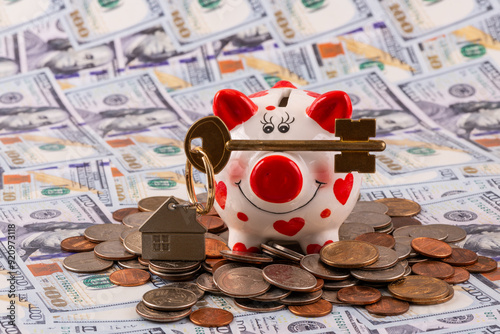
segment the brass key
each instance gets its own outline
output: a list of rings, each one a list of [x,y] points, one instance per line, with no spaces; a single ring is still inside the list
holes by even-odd
[[[376,119],[363,119],[355,121],[348,119],[336,119],[335,135],[342,139],[338,140],[231,140],[230,132],[221,119],[215,116],[209,116],[196,121],[190,128],[185,139],[185,151],[188,159],[199,171],[206,172],[200,154],[191,151],[192,140],[198,138],[202,139],[202,148],[207,155],[214,168],[214,173],[217,174],[226,166],[232,151],[338,151],[342,153],[335,156],[335,172],[346,173],[353,171],[364,173],[375,173],[375,156],[368,153],[374,151],[383,151],[386,147],[385,142],[378,140],[369,140],[370,137],[375,137],[376,127]]]

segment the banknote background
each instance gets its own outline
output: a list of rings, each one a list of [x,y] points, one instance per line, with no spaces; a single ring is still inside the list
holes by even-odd
[[[133,309],[145,291],[169,283],[157,277],[143,287],[117,287],[109,282],[108,275],[117,268],[93,275],[68,273],[60,263],[66,255],[59,248],[60,240],[80,233],[91,224],[115,223],[110,214],[121,207],[135,206],[141,198],[165,194],[185,198],[183,137],[192,122],[212,113],[212,98],[219,89],[234,88],[248,95],[271,87],[279,80],[289,80],[299,87],[322,93],[332,90],[345,90],[353,101],[353,118],[377,118],[377,136],[388,144],[385,151],[377,155],[377,174],[365,174],[360,199],[367,200],[389,197],[409,198],[421,204],[422,212],[416,217],[425,224],[438,223],[457,225],[465,229],[469,236],[459,245],[500,261],[500,0],[18,0],[0,1],[0,333],[381,333],[500,333],[500,271],[472,277],[468,282],[455,286],[455,296],[450,303],[432,306],[412,306],[408,313],[395,317],[373,317],[362,308],[334,306],[331,314],[321,318],[300,318],[287,311],[259,314],[240,310],[229,297],[209,296],[198,302],[195,307],[213,306],[230,310],[236,317],[231,325],[215,329],[200,328],[186,320],[164,325],[142,320]],[[16,327],[8,324],[8,305],[14,300],[17,312]],[[204,174],[194,172],[196,192],[204,192]],[[15,274],[16,297],[9,298],[10,272]],[[9,241],[14,232],[16,237],[15,250]]]

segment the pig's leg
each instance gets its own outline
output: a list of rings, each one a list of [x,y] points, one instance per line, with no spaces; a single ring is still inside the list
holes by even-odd
[[[228,241],[228,245],[233,251],[252,252],[256,252],[254,253],[260,252],[260,244],[266,241],[262,238],[262,236],[254,235],[250,235],[246,233],[242,233],[234,230],[230,230]]]
[[[310,254],[319,253],[322,247],[336,240],[338,240],[338,236],[335,235],[335,232],[328,231],[320,234],[303,237],[299,240],[300,245],[302,249],[306,254]]]

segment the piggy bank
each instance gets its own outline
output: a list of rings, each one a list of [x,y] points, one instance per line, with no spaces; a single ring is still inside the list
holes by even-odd
[[[259,151],[234,151],[224,169],[216,176],[215,209],[229,228],[229,245],[234,251],[259,252],[260,244],[272,240],[297,240],[306,254],[318,253],[321,247],[338,239],[338,229],[352,210],[359,196],[361,177],[358,173],[334,173],[334,152],[294,151],[275,152]],[[247,96],[238,91],[230,89],[221,90],[215,95],[213,105],[214,114],[222,119],[230,131],[232,139],[277,141],[282,140],[335,140],[335,119],[340,118],[351,118],[352,110],[350,99],[345,92],[333,91],[321,95],[310,91],[300,90],[287,81],[280,81],[273,88]]]

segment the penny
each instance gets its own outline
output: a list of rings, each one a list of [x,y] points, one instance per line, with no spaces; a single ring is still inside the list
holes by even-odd
[[[354,223],[363,223],[371,226],[375,229],[380,229],[388,226],[391,222],[391,217],[387,215],[373,212],[352,212],[346,219],[343,224]]]
[[[368,212],[374,212],[378,213],[385,214],[388,212],[388,208],[385,204],[377,202],[371,201],[358,201],[355,205],[353,209],[353,212],[365,211]]]
[[[199,261],[170,261],[154,260],[150,260],[148,265],[157,271],[164,273],[181,273],[194,270],[199,267],[200,263]]]
[[[345,280],[339,281],[325,281],[324,284],[323,289],[326,290],[338,290],[342,288],[356,285],[359,281],[358,280],[351,277]]]
[[[285,308],[286,306],[277,302],[265,302],[257,301],[249,299],[241,298],[235,298],[234,301],[236,306],[240,307],[241,309],[253,312],[272,312],[280,310]]]
[[[304,291],[305,292],[314,292],[322,289],[324,285],[324,280],[320,278],[317,278],[317,284],[311,289]]]
[[[114,272],[109,276],[110,281],[115,284],[121,286],[137,286],[145,284],[150,280],[150,275],[147,271],[140,269],[122,269]]]
[[[136,255],[142,255],[142,234],[140,231],[136,231],[126,236],[126,237],[123,242],[123,246],[127,251]]]
[[[422,223],[418,220],[414,218],[410,217],[392,217],[392,223],[395,229],[405,226],[409,226],[422,225]]]
[[[188,290],[194,293],[195,294],[197,299],[200,300],[203,298],[205,293],[204,290],[200,289],[198,285],[194,283],[186,282],[174,282],[176,283],[171,283],[167,284],[163,287],[162,288],[168,287],[179,288]]]
[[[354,239],[358,241],[363,241],[376,245],[385,247],[390,248],[394,247],[395,243],[395,240],[393,236],[387,234],[375,232],[370,232],[372,233],[367,233],[360,235]]]
[[[280,303],[287,305],[305,305],[313,303],[321,299],[321,298],[323,291],[321,290],[317,290],[319,291],[305,293],[303,292],[293,292],[288,296],[280,300]]]
[[[205,246],[206,256],[209,258],[221,258],[222,256],[220,252],[222,250],[229,250],[229,248],[223,241],[207,238],[205,240]]]
[[[461,248],[452,248],[452,252],[450,256],[442,259],[442,261],[451,265],[456,266],[464,266],[471,265],[477,262],[478,258],[477,254],[474,252],[470,250]]]
[[[478,261],[475,263],[471,265],[465,266],[463,268],[472,273],[487,273],[496,270],[497,266],[497,262],[494,260],[488,257],[482,256],[478,256]]]
[[[145,305],[143,301],[142,301],[137,304],[136,308],[136,312],[142,317],[152,321],[164,323],[177,321],[186,317],[191,314],[191,309],[189,308],[179,311],[160,311],[150,308]]]
[[[321,260],[325,263],[334,267],[343,268],[357,268],[366,266],[372,264],[377,260],[379,255],[376,247],[366,242],[360,241],[355,241],[345,240],[343,241],[333,242],[323,247],[320,252]]]
[[[393,250],[389,248],[381,246],[375,246],[377,249],[379,253],[379,257],[376,262],[370,265],[361,268],[359,269],[368,270],[379,270],[388,268],[394,266],[399,260],[398,254]]]
[[[419,237],[423,237],[435,239],[440,240],[444,240],[448,237],[448,233],[443,229],[434,225],[426,225],[424,226],[417,226],[412,230],[410,232],[410,237],[419,238]]]
[[[128,260],[118,261],[118,265],[122,267],[122,268],[133,269],[137,269],[148,270],[148,266],[142,264],[137,260],[139,259],[131,259],[133,260]]]
[[[220,290],[217,286],[213,280],[213,275],[206,273],[205,272],[196,279],[196,283],[198,287],[202,290],[213,293],[217,293],[221,291]]]
[[[270,284],[264,280],[262,270],[254,267],[240,267],[227,270],[214,277],[214,282],[222,292],[230,296],[243,298],[254,297],[263,294],[270,288]]]
[[[332,304],[324,299],[321,299],[316,302],[311,304],[303,305],[296,305],[288,306],[289,311],[298,316],[305,317],[321,317],[330,314],[332,308]]]
[[[291,291],[278,288],[274,286],[271,286],[271,287],[267,292],[263,294],[258,296],[252,297],[250,299],[258,301],[266,302],[270,302],[277,301],[286,297],[291,294]]]
[[[366,305],[375,303],[381,299],[381,295],[380,291],[374,288],[365,286],[352,286],[338,290],[337,297],[339,300],[352,305]]]
[[[426,262],[417,263],[412,266],[412,272],[415,274],[425,276],[433,277],[441,279],[447,278],[453,275],[454,271],[454,268],[448,264],[442,262],[436,261],[424,261]]]
[[[233,315],[228,311],[221,309],[216,308],[212,308],[206,307],[208,308],[202,308],[195,311],[189,317],[191,321],[196,325],[204,327],[218,327],[225,326],[229,324],[233,321]]]
[[[219,230],[224,227],[224,222],[221,218],[216,216],[203,215],[199,217],[198,216],[197,221],[205,227],[208,231],[209,232],[211,232]]]
[[[282,289],[294,291],[307,291],[315,288],[317,284],[317,279],[309,272],[301,268],[290,265],[280,264],[273,264],[265,267],[262,271],[263,276],[266,281]]]
[[[454,290],[452,286],[450,285],[448,285],[448,294],[443,297],[438,299],[426,300],[413,300],[412,303],[419,305],[432,305],[444,303],[452,299],[454,295]]]
[[[94,225],[87,228],[84,232],[84,237],[93,242],[101,242],[113,240],[119,240],[120,234],[129,227],[119,224],[97,224],[99,225]]]
[[[124,218],[122,222],[125,226],[127,226],[131,228],[140,228],[146,220],[148,220],[153,214],[153,212],[139,212],[130,215]]]
[[[397,240],[394,247],[394,251],[397,253],[398,257],[400,260],[405,259],[410,256],[413,249],[412,249],[411,245],[401,242],[397,242]]]
[[[351,274],[356,278],[363,281],[377,283],[383,283],[392,282],[404,276],[406,270],[401,263],[398,263],[394,266],[386,269],[376,270],[371,270],[355,269],[351,270]]]
[[[411,243],[412,248],[418,253],[428,257],[437,258],[446,258],[452,254],[452,248],[446,243],[442,241],[426,237],[416,237]]]
[[[270,257],[265,255],[254,253],[236,251],[226,250],[221,250],[220,253],[224,258],[235,261],[239,261],[249,263],[253,263],[257,264],[273,262],[273,259]]]
[[[152,196],[154,197],[150,197],[142,199],[138,202],[138,207],[140,211],[145,212],[153,212],[157,210],[169,197],[167,196]]]
[[[85,237],[81,236],[73,236],[75,237],[70,237],[63,240],[61,242],[60,246],[63,251],[70,252],[87,252],[92,251],[97,244],[89,241]]]
[[[120,235],[120,240],[123,244],[125,238],[129,235],[133,233],[137,232],[140,230],[137,228],[130,228],[128,229],[123,231]]]
[[[442,240],[448,243],[455,243],[461,241],[465,239],[467,235],[467,232],[463,229],[457,226],[445,224],[431,224],[433,225],[428,225],[440,229],[444,231],[447,235],[446,239]]]
[[[368,312],[376,315],[385,316],[393,316],[400,315],[406,313],[409,309],[410,304],[408,302],[399,300],[388,296],[382,296],[378,302],[365,306],[365,308]]]
[[[388,287],[389,292],[396,298],[412,302],[417,301],[437,300],[446,296],[449,294],[448,284],[442,280],[432,277],[416,275],[409,275],[389,284]]]
[[[128,252],[123,246],[119,240],[113,240],[109,241],[106,241],[99,244],[94,248],[94,252],[97,257],[107,260],[116,260],[114,261],[123,260],[127,260],[136,258],[137,256]]]
[[[325,265],[321,260],[319,254],[310,254],[303,257],[300,263],[301,267],[311,273],[315,276],[323,279],[334,280],[342,280],[346,279],[350,276],[349,271],[335,268]]]
[[[382,199],[378,199],[374,202],[382,203],[386,205],[389,209],[386,215],[393,216],[405,216],[405,217],[418,215],[417,214],[422,210],[419,204],[413,201],[407,199],[397,198],[386,198]]]
[[[89,273],[102,271],[108,269],[113,266],[113,261],[104,260],[95,256],[94,252],[83,252],[67,256],[63,261],[63,265],[67,270],[79,273]]]
[[[396,239],[399,237],[410,237],[410,233],[414,230],[420,227],[418,226],[412,225],[414,226],[406,226],[400,227],[394,230],[392,234]]]
[[[112,216],[114,220],[121,222],[122,222],[125,217],[132,214],[139,212],[140,211],[136,208],[121,208],[123,209],[119,209],[113,212]]]
[[[321,298],[331,303],[341,305],[345,305],[346,303],[339,300],[338,299],[337,297],[338,291],[323,291]]]
[[[455,270],[451,276],[444,279],[443,281],[450,284],[456,284],[463,283],[469,280],[470,276],[469,272],[463,268],[459,267],[453,267],[454,271]]]
[[[191,291],[179,288],[169,287],[164,287],[157,289],[151,290],[147,292],[143,295],[142,300],[147,307],[157,310],[166,311],[174,311],[183,310],[189,308],[194,305],[197,301],[196,295]]]
[[[294,261],[300,261],[304,255],[298,253],[294,254],[290,252],[284,251],[274,247],[267,244],[261,244],[261,248],[262,248],[264,253],[269,254],[267,255],[271,254],[278,257],[291,260]]]
[[[338,232],[339,236],[339,240],[354,240],[356,237],[365,233],[375,232],[374,228],[371,226],[367,224],[361,223],[345,223],[340,226]]]

